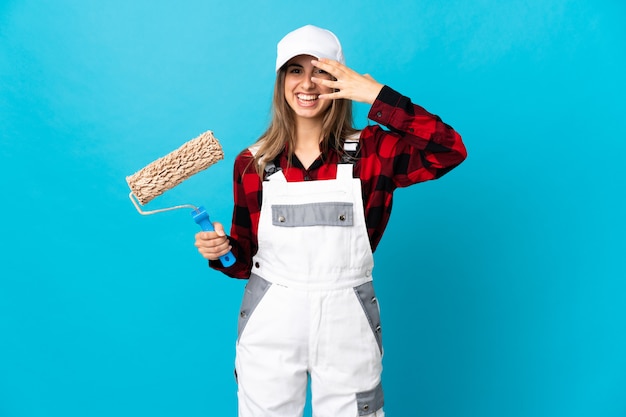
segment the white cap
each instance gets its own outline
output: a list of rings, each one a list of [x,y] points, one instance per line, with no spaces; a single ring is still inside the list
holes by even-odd
[[[276,72],[287,62],[292,58],[299,55],[310,55],[318,58],[327,58],[335,60],[345,64],[344,58],[339,40],[331,31],[311,25],[306,25],[289,33],[280,40],[277,47]]]

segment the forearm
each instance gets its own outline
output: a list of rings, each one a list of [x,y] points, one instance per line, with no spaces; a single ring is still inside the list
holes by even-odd
[[[384,86],[371,108],[368,117],[372,120],[384,126],[401,137],[402,141],[421,152],[433,169],[444,169],[453,167],[461,163],[468,155],[460,135],[450,126],[442,121],[440,117],[430,113],[422,107],[414,103],[407,97],[402,95],[388,86]]]
[[[437,116],[430,113],[420,106],[413,103],[410,99],[385,85],[369,111],[368,117],[379,124],[385,126],[390,132],[379,130],[374,133],[375,138],[374,143],[377,148],[369,151],[377,154],[382,163],[387,165],[386,171],[388,175],[393,176],[397,186],[403,186],[438,178],[460,164],[466,158],[467,153],[461,137],[452,127],[445,123]]]

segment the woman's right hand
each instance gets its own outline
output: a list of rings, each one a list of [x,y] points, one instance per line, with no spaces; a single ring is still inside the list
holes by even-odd
[[[368,74],[360,74],[343,64],[337,61],[325,58],[321,58],[318,60],[311,60],[312,64],[320,69],[325,71],[335,78],[332,80],[316,77],[312,77],[312,82],[334,89],[334,93],[322,94],[318,95],[320,99],[338,99],[342,98],[369,104],[373,104],[384,85],[376,81],[373,77]]]
[[[221,256],[226,255],[232,248],[224,230],[223,224],[214,221],[213,226],[216,231],[204,231],[198,232],[195,236],[195,245],[198,251],[205,259],[213,261],[217,260]]]

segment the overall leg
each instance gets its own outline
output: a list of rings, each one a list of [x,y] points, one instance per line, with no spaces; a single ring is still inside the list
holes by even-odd
[[[307,375],[307,341],[305,332],[306,308],[301,295],[278,285],[271,285],[250,313],[246,297],[255,297],[246,293],[242,307],[242,314],[246,321],[239,338],[236,349],[236,366],[238,385],[239,417],[302,417],[306,397]]]
[[[317,352],[312,352],[312,360],[311,381],[313,413],[314,417],[336,417],[383,416],[383,395],[381,382],[382,364],[382,345],[380,341],[380,318],[377,302],[370,282],[359,288],[334,291],[327,294],[323,300]]]

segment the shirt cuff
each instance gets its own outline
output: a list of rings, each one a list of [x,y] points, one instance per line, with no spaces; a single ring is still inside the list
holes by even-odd
[[[377,123],[388,126],[392,119],[393,112],[403,97],[402,95],[385,84],[372,105],[368,114],[368,118]]]

